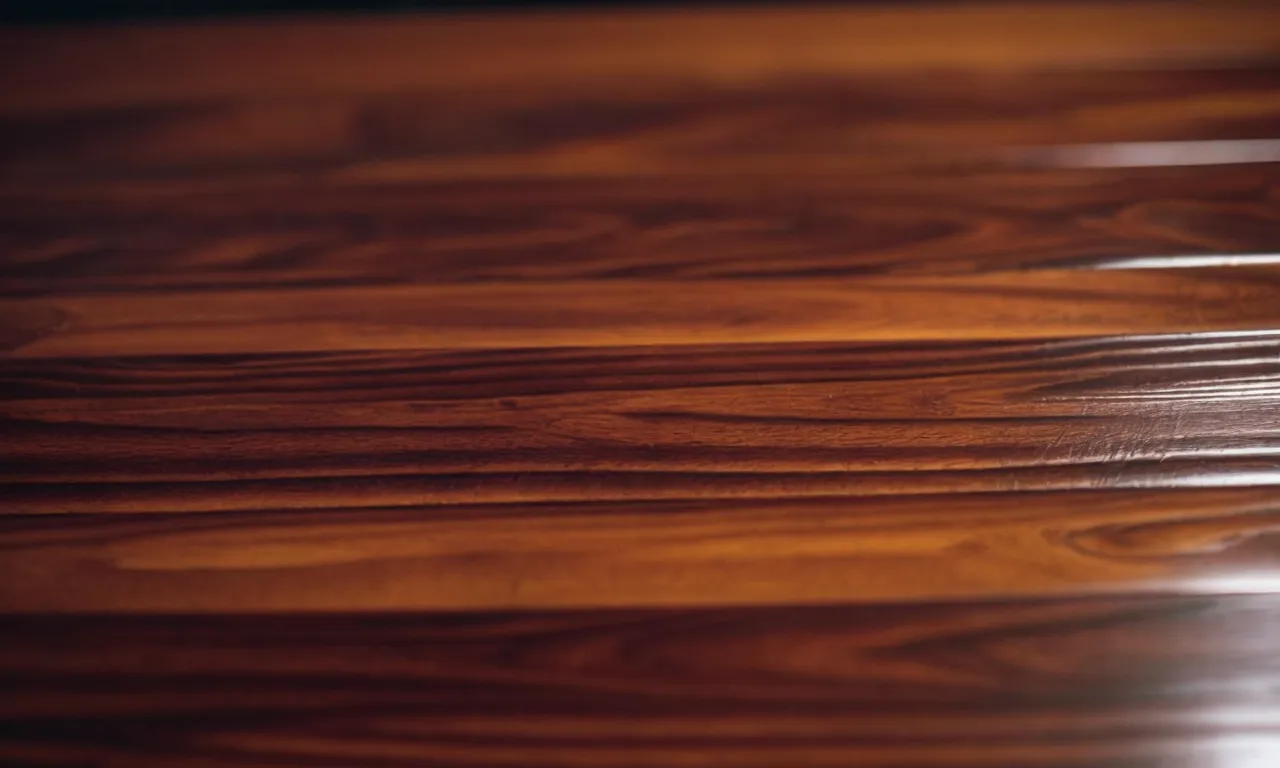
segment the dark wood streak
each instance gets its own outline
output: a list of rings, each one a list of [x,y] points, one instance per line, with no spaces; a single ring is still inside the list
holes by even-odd
[[[213,510],[257,506],[426,504],[454,502],[898,493],[905,489],[944,491],[1275,483],[1280,411],[1280,345],[1275,334],[1219,334],[981,344],[781,345],[639,349],[317,354],[276,357],[8,361],[0,365],[0,383],[11,397],[0,409],[9,509],[30,512]]]
[[[1247,0],[1170,7],[1164,2],[1136,2],[1115,6],[1046,2],[1033,13],[1009,4],[910,6],[864,10],[835,7],[778,7],[748,10],[698,9],[649,13],[567,13],[537,18],[459,15],[452,18],[299,18],[254,24],[222,23],[140,27],[0,30],[1,82],[8,96],[0,110],[11,115],[129,105],[273,98],[302,94],[391,94],[425,90],[546,90],[577,86],[679,80],[731,86],[766,79],[929,71],[1003,73],[1084,70],[1110,79],[1126,71],[1263,67],[1273,63],[1279,42],[1276,8]]]
[[[492,175],[500,162],[504,173],[561,173],[750,168],[926,166],[953,163],[958,158],[1014,161],[1007,148],[1099,142],[1271,138],[1280,119],[1280,70],[1262,66],[1246,70],[1117,72],[1104,77],[1078,72],[975,72],[846,74],[836,69],[809,78],[768,76],[721,86],[680,79],[633,79],[627,88],[565,85],[533,92],[507,88],[361,94],[316,94],[284,98],[146,103],[97,109],[0,116],[0,168],[9,180],[96,176],[345,168],[405,163],[421,172]]]
[[[1280,330],[1266,332],[1139,335],[1034,341],[762,344],[476,350],[413,350],[246,355],[26,359],[0,358],[0,383],[12,408],[24,401],[40,401],[72,408],[77,400],[128,400],[136,407],[217,399],[218,403],[291,402],[357,403],[414,399],[424,401],[509,399],[503,405],[520,407],[519,396],[700,389],[711,387],[797,385],[843,382],[875,387],[936,387],[937,393],[965,391],[964,382],[981,387],[987,375],[1016,390],[1035,387],[1019,399],[1025,408],[1035,399],[1048,409],[1056,399],[1097,397],[1093,410],[1122,399],[1148,402],[1200,393],[1197,405],[1210,407],[1219,402],[1207,388],[1265,397],[1267,388],[1249,389],[1251,382],[1260,384],[1280,366]]]
[[[792,175],[632,178],[624,180],[566,179],[377,183],[352,181],[234,182],[207,188],[138,183],[40,192],[26,188],[0,196],[0,294],[15,296],[62,292],[191,290],[520,281],[833,277],[885,273],[948,274],[1034,267],[1086,268],[1130,257],[1270,252],[1280,247],[1280,218],[1274,169],[1255,165],[1230,168],[1050,171],[857,179],[841,174],[805,178]]]
[[[666,764],[846,766],[1160,766],[1243,765],[1274,739],[1280,672],[1273,643],[1280,603],[1269,597],[1120,598],[1034,603],[441,614],[425,616],[13,617],[5,621],[0,679],[14,695],[0,702],[0,758],[29,764],[248,765],[636,766]]]

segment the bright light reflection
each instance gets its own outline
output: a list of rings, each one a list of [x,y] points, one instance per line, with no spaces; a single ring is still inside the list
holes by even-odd
[[[1266,266],[1280,264],[1280,253],[1248,253],[1246,254],[1203,254],[1155,256],[1121,257],[1090,265],[1091,268],[1113,270],[1126,269],[1157,269],[1252,266]]]
[[[1243,735],[1212,738],[1204,747],[1204,768],[1277,768],[1280,764],[1280,734],[1275,735]],[[1190,765],[1195,765],[1200,761],[1192,761]]]
[[[1280,162],[1280,139],[1249,139],[1243,140],[1168,141],[1162,142],[1125,142],[1043,147],[1029,147],[1015,150],[1015,154],[1028,161],[1055,167],[1106,168],[1166,167]]]

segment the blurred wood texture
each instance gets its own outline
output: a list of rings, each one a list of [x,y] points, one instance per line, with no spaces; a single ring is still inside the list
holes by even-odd
[[[23,766],[941,766],[1268,768],[1280,760],[1280,9],[1271,3],[1043,3],[769,7],[289,18],[0,30],[0,763]]]

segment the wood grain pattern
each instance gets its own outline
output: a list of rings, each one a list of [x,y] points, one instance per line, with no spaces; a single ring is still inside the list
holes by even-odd
[[[22,766],[552,766],[1272,768],[1280,759],[1280,15],[1272,3],[923,5],[250,21],[174,26],[0,30],[0,763]]]
[[[1273,168],[1262,165],[1175,169],[1102,169],[849,178],[843,175],[796,177],[709,175],[631,179],[557,178],[435,182],[331,180],[117,181],[45,189],[24,185],[0,196],[0,294],[15,297],[39,293],[396,285],[518,281],[524,284],[569,280],[829,278],[881,274],[952,274],[1041,267],[1092,269],[1144,257],[1232,256],[1273,251],[1280,238],[1280,188]]]
[[[0,679],[20,696],[0,703],[0,758],[32,764],[253,765],[645,766],[649,765],[836,766],[1247,766],[1276,748],[1275,688],[1280,679],[1273,643],[1280,603],[1268,596],[1117,599],[879,607],[848,606],[367,616],[167,618],[20,617],[8,622],[0,656]]]
[[[869,277],[861,280],[793,279],[761,286],[741,281],[569,281],[526,284],[516,281],[480,286],[404,286],[154,293],[146,295],[71,295],[5,302],[0,308],[0,321],[7,327],[0,351],[23,357],[264,353],[334,350],[565,347],[709,343],[1032,339],[1073,336],[1271,329],[1280,321],[1280,267],[1254,269],[1003,273],[947,277]]]
[[[404,502],[393,508],[222,511],[215,514],[11,516],[0,530],[6,554],[0,566],[0,605],[15,611],[162,612],[273,612],[790,603],[915,600],[1149,592],[1272,592],[1280,588],[1280,509],[1273,489],[912,496],[910,483],[902,482],[895,496],[742,501],[544,504],[423,508]]]
[[[0,383],[12,396],[0,409],[10,509],[27,513],[102,511],[155,512],[275,508],[420,505],[437,503],[941,492],[1119,487],[1249,485],[1276,482],[1280,401],[1280,335],[1268,333],[974,344],[790,345],[418,353],[359,353],[227,358],[145,358],[9,361],[0,364]]]
[[[613,82],[580,84],[564,79],[554,90],[474,89],[352,94],[321,89],[296,96],[163,100],[97,108],[0,116],[0,182],[31,184],[53,179],[186,174],[222,178],[286,171],[396,180],[605,175],[686,176],[709,171],[872,172],[886,169],[1055,164],[1052,146],[1120,142],[1271,139],[1280,116],[1280,68],[1163,69],[1116,73],[1103,77],[1075,72],[858,74],[833,70],[805,76],[770,73],[728,83],[708,82],[687,71],[681,78],[635,79],[621,92]]]

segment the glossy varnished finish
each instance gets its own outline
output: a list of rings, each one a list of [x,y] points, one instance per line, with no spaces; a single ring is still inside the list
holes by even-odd
[[[794,279],[762,285],[723,280],[693,281],[663,280],[524,282],[461,286],[412,285],[134,294],[63,295],[5,302],[0,312],[6,334],[0,348],[17,358],[93,356],[105,350],[125,355],[234,354],[376,349],[572,347],[614,346],[639,341],[646,345],[762,342],[971,340],[1055,338],[1062,336],[1228,330],[1265,331],[1280,323],[1280,268],[1219,270],[1003,272],[985,275],[863,278],[858,280]]]
[[[1078,766],[1260,768],[1280,763],[1280,62],[1280,13],[1266,3],[1049,3],[303,20],[0,32],[0,763],[29,766]]]
[[[548,350],[358,353],[223,357],[9,360],[0,365],[0,380],[9,394],[0,443],[9,459],[3,471],[12,512],[191,512],[258,509],[428,506],[447,503],[735,498],[1133,487],[1207,487],[1268,484],[1275,480],[1280,335],[1218,333],[1041,342],[741,345]]]
[[[256,171],[286,165],[311,171],[340,169],[345,178],[492,179],[524,175],[600,173],[663,177],[707,170],[867,172],[900,166],[922,169],[1012,161],[1052,165],[1055,145],[1084,143],[1273,138],[1280,68],[1270,62],[1250,69],[1212,58],[1189,69],[1144,68],[1099,75],[1057,71],[868,74],[857,69],[833,80],[830,72],[763,75],[749,81],[681,80],[636,74],[625,91],[610,83],[580,82],[569,72],[552,89],[462,88],[446,80],[425,91],[378,93],[298,93],[281,99],[252,94],[203,99],[197,91],[178,101],[3,115],[1,156],[10,174],[29,180],[133,171],[154,174],[179,171],[203,176],[229,171]]]
[[[566,281],[703,280],[957,274],[1038,267],[1077,270],[1124,265],[1137,257],[1263,254],[1280,242],[1277,178],[1268,165],[1178,168],[1036,170],[863,176],[731,174],[629,178],[567,177],[449,181],[415,179],[384,183],[358,179],[262,178],[255,173],[229,180],[132,176],[120,181],[88,181],[78,185],[17,183],[0,193],[0,295],[14,298],[63,293],[145,292],[382,286],[424,283],[439,287],[515,280],[527,286]]]
[[[847,606],[300,617],[14,617],[7,628],[0,678],[21,696],[1,703],[0,758],[35,763],[165,765],[561,765],[580,766],[721,765],[880,766],[1248,766],[1270,747],[1280,720],[1274,698],[1280,671],[1273,644],[1280,602],[1270,596],[1151,598],[867,607]]]
[[[697,605],[922,599],[1122,593],[1270,592],[1280,587],[1274,568],[1280,517],[1272,491],[1262,489],[918,495],[909,477],[878,489],[893,496],[788,499],[562,503],[426,507],[405,502],[428,494],[420,487],[396,493],[394,508],[221,511],[217,514],[67,515],[10,518],[0,533],[7,554],[0,573],[0,602],[14,610],[183,612],[358,610],[571,606]],[[707,493],[690,481],[660,473],[649,482],[670,482],[670,492]],[[801,481],[770,479],[775,494],[814,492]],[[856,495],[860,483],[822,478],[814,486]],[[580,494],[590,481],[557,479]],[[325,483],[296,483],[319,495]],[[203,484],[177,491],[197,496]],[[347,487],[334,496],[357,496]]]

